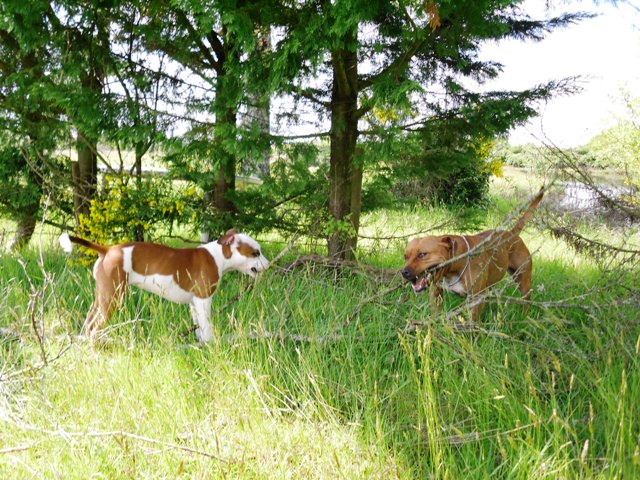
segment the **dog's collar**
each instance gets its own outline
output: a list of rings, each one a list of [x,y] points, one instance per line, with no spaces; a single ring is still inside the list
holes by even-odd
[[[467,257],[465,265],[462,271],[456,280],[448,284],[451,286],[454,285],[460,281],[468,268],[470,263],[470,257],[468,254]],[[470,246],[465,236],[461,234],[461,237],[464,241],[467,248],[467,253],[471,250]],[[454,244],[453,254],[455,257],[455,240],[453,240]]]

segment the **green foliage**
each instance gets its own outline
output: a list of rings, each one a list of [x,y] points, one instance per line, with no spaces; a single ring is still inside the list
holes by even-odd
[[[483,42],[505,38],[540,39],[551,30],[569,25],[588,16],[578,13],[536,21],[518,7],[519,2],[463,1],[410,3],[376,0],[368,2],[327,2],[284,5],[275,20],[285,32],[273,55],[279,88],[316,113],[319,118],[330,118],[331,144],[329,180],[332,199],[328,204],[332,217],[341,220],[356,216],[362,200],[351,195],[360,191],[359,177],[349,173],[363,165],[367,174],[386,168],[408,170],[405,156],[387,154],[402,151],[404,142],[419,167],[414,169],[411,178],[435,177],[445,170],[451,172],[470,164],[469,144],[477,140],[495,137],[524,122],[536,114],[534,103],[572,90],[571,80],[554,81],[519,92],[502,91],[479,93],[466,88],[460,78],[470,78],[479,82],[496,77],[500,71],[500,63],[479,60],[479,52]],[[355,237],[334,236],[329,242],[330,256],[347,256]],[[488,181],[477,174],[466,174],[478,187],[464,186],[463,201],[477,201]],[[377,160],[360,164],[360,148],[369,149],[373,144]],[[413,148],[420,144],[430,150],[420,153]],[[435,171],[429,168],[435,163],[441,163]],[[359,64],[359,60],[366,59],[367,65]]]
[[[489,190],[490,182],[492,176],[490,172],[478,164],[471,164],[457,169],[445,177],[426,177],[400,180],[395,183],[392,190],[395,196],[402,202],[412,203],[416,202],[429,204],[460,205],[469,206],[486,204]]]
[[[19,148],[5,145],[0,151],[0,213],[11,218],[19,218],[20,214],[24,209],[29,208],[34,204],[39,205],[42,192],[40,185],[33,177],[33,172],[25,162],[25,158],[23,152]]]
[[[249,109],[277,95],[307,109],[318,118],[332,118],[331,155],[344,155],[341,171],[350,172],[356,164],[364,168],[363,198],[353,200],[365,210],[390,203],[390,194],[376,195],[374,190],[391,184],[395,175],[380,174],[384,169],[411,171],[410,177],[441,178],[457,170],[456,190],[464,203],[482,196],[482,169],[468,171],[472,163],[467,144],[503,133],[534,115],[533,102],[571,88],[566,83],[554,82],[522,92],[477,93],[467,90],[457,78],[490,79],[501,71],[497,63],[480,61],[477,54],[484,41],[506,38],[541,39],[547,32],[585,18],[581,13],[538,21],[516,8],[518,1],[437,2],[328,2],[313,3],[207,1],[105,3],[56,0],[51,2],[3,3],[0,17],[1,115],[6,124],[1,126],[34,147],[30,164],[44,170],[55,162],[41,162],[61,146],[61,139],[77,135],[82,179],[73,183],[80,200],[94,194],[96,153],[99,140],[133,152],[138,170],[151,146],[163,151],[177,173],[206,191],[215,212],[205,212],[205,223],[215,227],[235,223],[263,229],[270,223],[292,230],[296,210],[304,230],[327,231],[320,222],[351,215],[351,211],[318,213],[330,207],[328,181],[335,186],[349,180],[318,171],[312,178],[294,165],[288,175],[300,175],[300,179],[284,179],[282,168],[273,181],[249,192],[234,193],[234,178],[241,165],[251,165],[276,143],[278,151],[287,140],[276,138],[246,115]],[[259,49],[260,37],[273,26],[282,32],[271,53]],[[359,164],[357,151],[371,147],[383,154]],[[299,124],[300,112],[295,107],[277,117]],[[414,161],[413,170],[399,153],[405,142]],[[349,117],[338,117],[347,93],[351,103]],[[354,131],[347,144],[335,144],[345,128]],[[357,89],[346,88],[344,73],[348,73]],[[304,183],[316,196],[297,194]],[[360,191],[360,185],[344,188],[342,195]],[[358,66],[358,60],[368,59],[370,70]]]
[[[444,179],[436,179],[431,182],[431,187],[434,197],[445,204],[457,204],[469,206],[483,204],[487,202],[487,196],[492,175],[491,171],[479,162],[474,162],[473,164],[460,168]]]
[[[496,154],[504,158],[505,165],[516,167],[526,167],[540,170],[549,165],[548,164],[542,149],[532,144],[516,145],[510,145],[506,140],[502,140],[496,144]]]
[[[381,156],[391,156],[396,161],[382,164],[382,168],[378,168],[375,177],[379,186],[386,182],[387,188],[382,194],[383,200],[391,194],[403,202],[410,201],[443,203],[451,205],[477,205],[485,203],[491,177],[501,175],[502,158],[493,152],[494,141],[480,138],[470,141],[459,138],[448,138],[445,143],[442,135],[438,135],[435,130],[428,135],[420,134],[408,136],[404,142],[398,140],[381,144],[373,143],[368,146],[365,161],[374,162]],[[387,199],[383,204],[390,205]]]
[[[62,156],[54,155],[42,157],[30,142],[19,146],[19,140],[14,136],[5,136],[3,140],[7,143],[0,142],[0,217],[7,217],[17,221],[29,216],[37,216],[40,212],[43,193],[47,192],[50,205],[49,217],[57,216],[61,212],[69,212],[71,208],[65,175],[67,158]]]
[[[321,236],[325,225],[328,220],[326,208],[327,189],[326,178],[327,168],[326,161],[319,154],[317,147],[312,144],[296,143],[284,147],[281,151],[278,159],[271,163],[271,172],[269,177],[265,178],[261,186],[236,190],[232,196],[234,203],[240,207],[236,217],[238,226],[249,231],[256,232],[278,230],[282,231],[303,233],[314,236]],[[210,222],[216,220],[209,218]]]
[[[638,172],[640,165],[640,98],[628,99],[628,119],[620,120],[615,126],[600,133],[592,138],[584,148],[589,151],[593,158],[595,165],[602,168],[611,167],[632,172]]]
[[[0,212],[18,221],[39,216],[42,193],[46,192],[54,205],[65,208],[62,189],[69,184],[64,177],[63,159],[54,152],[64,134],[55,103],[52,99],[51,79],[57,58],[55,51],[51,50],[51,37],[50,26],[46,19],[47,2],[30,2],[24,5],[17,2],[3,2],[0,6]]]

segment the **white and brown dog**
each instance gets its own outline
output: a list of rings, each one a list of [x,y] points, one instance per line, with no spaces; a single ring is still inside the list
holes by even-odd
[[[224,273],[236,270],[254,277],[265,269],[269,263],[262,253],[259,244],[249,236],[232,229],[216,241],[207,243],[195,248],[178,249],[154,243],[135,242],[109,246],[104,246],[64,233],[59,237],[60,245],[67,252],[71,252],[73,242],[96,251],[99,257],[94,266],[93,273],[96,284],[96,297],[84,323],[83,330],[90,338],[104,326],[121,300],[127,285],[132,285],[160,296],[176,303],[189,304],[198,340],[203,343],[211,340],[213,335],[210,317],[212,297]]]

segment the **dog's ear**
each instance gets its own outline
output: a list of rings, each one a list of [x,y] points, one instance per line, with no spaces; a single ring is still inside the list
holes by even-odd
[[[441,243],[443,243],[446,247],[448,250],[453,251],[453,250],[455,246],[453,238],[450,236],[445,236],[441,238]]]
[[[228,246],[232,244],[234,240],[235,236],[235,235],[239,233],[238,231],[234,229],[229,229],[223,236],[218,239],[219,244]]]

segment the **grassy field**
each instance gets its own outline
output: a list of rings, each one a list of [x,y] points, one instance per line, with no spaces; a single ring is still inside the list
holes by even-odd
[[[93,295],[89,268],[72,266],[54,246],[54,232],[48,231],[21,257],[0,255],[0,473],[0,478],[451,478],[640,478],[640,320],[627,286],[638,288],[637,269],[622,264],[607,273],[612,264],[576,251],[531,224],[522,235],[534,254],[534,305],[526,316],[512,298],[519,298],[515,287],[505,284],[477,324],[466,323],[464,303],[449,295],[444,302],[450,318],[430,316],[427,297],[397,286],[399,278],[385,281],[361,271],[341,271],[309,264],[288,273],[279,268],[298,255],[295,249],[255,283],[234,273],[224,278],[213,307],[215,340],[205,347],[196,345],[187,308],[132,290],[122,311],[110,323],[104,338],[96,347],[76,338]],[[450,231],[497,226],[536,187],[518,178],[496,182],[492,207],[468,212],[464,222],[443,209],[418,208],[370,213],[363,220],[363,236],[397,237],[451,221],[444,229]],[[362,239],[362,261],[385,268],[400,268],[406,238]],[[281,251],[282,243],[263,244],[269,258]],[[609,240],[624,233],[607,229]]]

